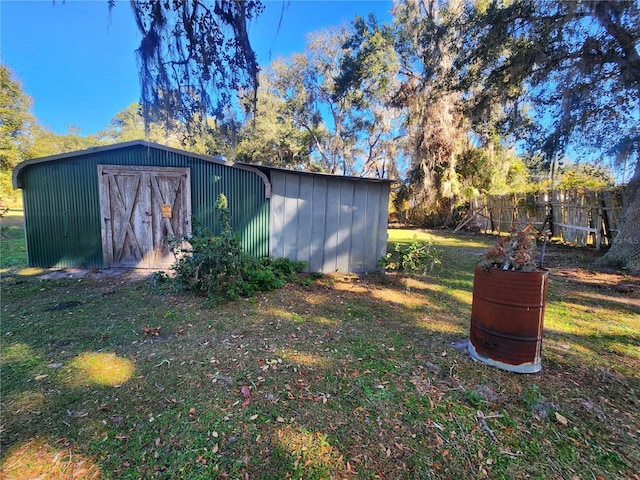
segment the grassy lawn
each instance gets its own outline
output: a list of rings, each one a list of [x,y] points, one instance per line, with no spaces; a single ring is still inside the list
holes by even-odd
[[[640,471],[640,279],[615,272],[599,272],[592,267],[593,253],[560,247],[550,248],[548,258],[552,273],[545,324],[542,373],[531,375],[510,374],[473,361],[464,349],[468,335],[474,263],[492,240],[482,236],[403,230],[390,230],[390,242],[410,243],[415,236],[431,239],[442,251],[442,262],[428,277],[403,279],[390,275],[351,276],[337,275],[305,280],[277,291],[207,310],[201,298],[177,295],[152,280],[129,273],[73,272],[43,276],[22,268],[25,262],[21,227],[3,218],[11,237],[2,237],[1,331],[1,478],[326,479],[468,479],[633,479]]]

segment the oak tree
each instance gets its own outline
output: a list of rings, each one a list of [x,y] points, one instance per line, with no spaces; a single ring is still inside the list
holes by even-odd
[[[465,93],[472,101],[469,116],[477,127],[490,125],[518,138],[527,138],[529,151],[540,152],[549,163],[557,155],[572,150],[586,159],[611,158],[619,163],[633,165],[634,174],[628,184],[619,230],[612,246],[605,258],[612,263],[640,271],[640,8],[636,1],[618,0],[583,1],[565,0],[479,0],[468,5],[462,15],[452,19],[448,27],[459,32],[460,43],[450,78],[452,87]]]

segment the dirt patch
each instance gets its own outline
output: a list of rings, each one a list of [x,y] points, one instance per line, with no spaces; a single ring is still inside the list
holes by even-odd
[[[39,278],[46,279],[81,278],[91,278],[95,279],[116,277],[128,280],[137,280],[149,277],[158,270],[144,269],[132,269],[116,268],[102,269],[92,268],[88,269],[76,268],[69,268],[67,269],[55,269],[47,270],[38,276]]]

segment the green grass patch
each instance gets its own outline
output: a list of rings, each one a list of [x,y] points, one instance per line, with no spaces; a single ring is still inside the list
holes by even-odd
[[[23,218],[23,214],[22,210],[9,210],[0,217],[0,271],[13,267],[26,267],[26,244],[24,235]]]

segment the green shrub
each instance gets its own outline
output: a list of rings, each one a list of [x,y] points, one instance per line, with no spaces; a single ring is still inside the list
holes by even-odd
[[[264,266],[274,272],[275,276],[285,282],[293,282],[298,278],[298,274],[305,270],[307,266],[306,262],[302,261],[296,261],[285,258],[278,258],[270,257],[262,260]]]
[[[399,243],[395,245],[394,252],[390,252],[380,259],[379,265],[387,270],[394,270],[402,273],[411,274],[418,274],[425,275],[437,265],[441,263],[440,257],[441,253],[431,242],[422,240],[415,240],[409,245],[404,247]]]
[[[255,287],[256,290],[261,291],[268,291],[281,288],[285,285],[285,281],[277,277],[274,271],[268,268],[261,268],[251,269],[247,271],[246,278],[246,282]]]
[[[209,305],[219,304],[226,301],[255,295],[259,291],[267,291],[281,288],[287,283],[297,279],[297,273],[306,268],[306,262],[297,262],[284,258],[267,258],[259,260],[252,257],[243,251],[240,237],[232,231],[227,200],[222,193],[216,203],[216,208],[222,228],[220,236],[214,236],[206,227],[196,220],[193,221],[192,233],[186,244],[175,240],[170,244],[177,260],[172,269],[176,272],[173,281],[177,288],[184,291],[190,291],[207,296]]]

